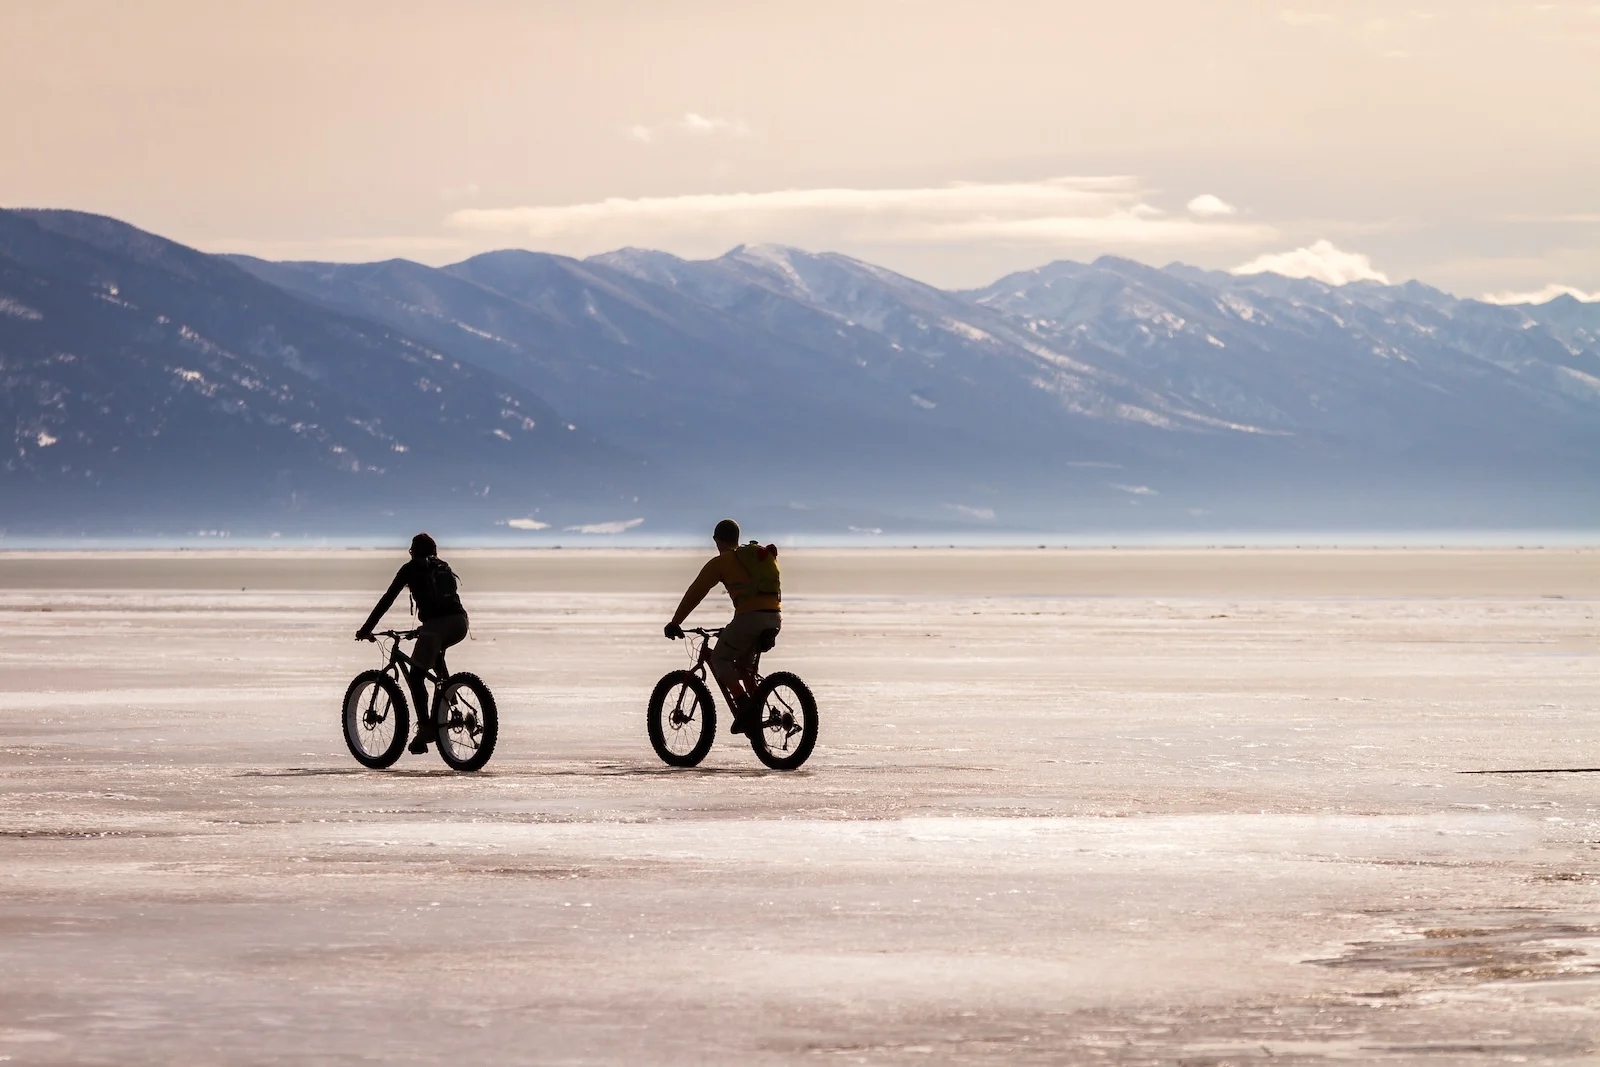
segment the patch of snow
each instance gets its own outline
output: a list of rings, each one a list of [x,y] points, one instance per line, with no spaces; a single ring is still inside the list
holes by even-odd
[[[1555,371],[1566,380],[1561,383],[1565,386],[1576,387],[1563,389],[1564,392],[1570,392],[1579,395],[1586,395],[1590,398],[1600,398],[1600,378],[1572,368],[1563,366],[1557,366]]]
[[[457,320],[450,320],[455,326],[467,333],[511,347],[515,347],[512,342],[504,338],[471,326],[464,322]]]
[[[42,313],[33,308],[7,297],[0,297],[0,315],[22,319],[26,321],[38,321],[43,319]]]
[[[37,434],[36,440],[38,447],[42,448],[51,446],[57,443],[59,439],[45,431],[41,430]]]
[[[564,527],[565,531],[583,534],[602,535],[613,535],[620,534],[637,527],[645,522],[644,517],[635,519],[575,525]]]
[[[949,332],[973,341],[991,341],[995,339],[988,333],[961,320],[947,319],[940,323],[941,328]]]

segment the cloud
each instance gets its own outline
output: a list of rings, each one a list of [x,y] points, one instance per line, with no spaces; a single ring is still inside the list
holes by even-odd
[[[1539,215],[1517,214],[1502,216],[1504,221],[1513,222],[1556,223],[1600,223],[1600,213],[1571,213],[1567,214]]]
[[[723,133],[733,136],[748,136],[750,132],[748,125],[742,120],[731,120],[719,117],[707,117],[694,112],[687,112],[677,123],[678,128],[684,132],[693,136],[707,136]]]
[[[668,245],[694,240],[703,246],[771,242],[838,244],[852,242],[913,245],[991,243],[1091,247],[1163,246],[1254,243],[1277,238],[1274,228],[1214,218],[1171,216],[1147,202],[1147,192],[1134,177],[1058,177],[1035,181],[971,183],[896,189],[823,188],[608,199],[576,204],[457,210],[446,221],[459,230],[519,235],[542,245],[601,250],[623,244]]]
[[[1336,286],[1367,279],[1389,285],[1389,277],[1374,268],[1366,255],[1342,251],[1325,238],[1309,246],[1282,253],[1263,254],[1231,271],[1235,275],[1274,273],[1293,278],[1310,278]]]
[[[1110,483],[1112,488],[1136,496],[1158,496],[1159,492],[1147,486],[1139,485],[1129,485],[1117,483]]]
[[[1503,305],[1531,304],[1536,305],[1546,303],[1562,295],[1570,296],[1579,301],[1587,303],[1600,302],[1600,291],[1588,292],[1569,286],[1552,282],[1536,292],[1507,292],[1486,294],[1481,298],[1482,302]]]
[[[1212,194],[1202,194],[1190,200],[1186,206],[1190,213],[1202,218],[1214,218],[1232,215],[1237,213],[1237,208]]]
[[[745,120],[703,115],[696,112],[686,112],[680,118],[651,125],[641,124],[633,125],[628,131],[628,137],[642,144],[651,144],[675,134],[698,138],[717,136],[747,137],[751,135],[751,129]]]
[[[533,531],[548,529],[550,524],[529,518],[513,518],[502,521],[502,524],[515,529]]]
[[[563,528],[567,532],[573,532],[583,534],[608,535],[620,534],[643,524],[645,520],[641,518],[634,519],[568,526]]]
[[[968,506],[959,504],[945,504],[944,507],[969,517],[985,521],[991,521],[995,519],[996,513],[993,508]]]

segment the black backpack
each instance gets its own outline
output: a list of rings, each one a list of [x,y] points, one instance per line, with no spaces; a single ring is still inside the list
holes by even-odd
[[[447,563],[436,557],[430,557],[427,562],[427,579],[431,586],[435,598],[440,600],[456,598],[459,588],[459,579]]]
[[[441,607],[463,609],[458,594],[460,580],[446,562],[436,557],[428,557],[424,562],[424,576],[418,584],[417,596],[413,597],[412,611],[414,615],[419,615],[424,601],[432,608]]]

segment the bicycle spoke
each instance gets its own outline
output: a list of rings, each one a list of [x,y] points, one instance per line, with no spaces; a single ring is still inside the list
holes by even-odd
[[[687,685],[679,687],[673,713],[667,720],[672,732],[667,739],[669,747],[675,752],[682,754],[692,751],[698,743],[702,722],[698,714],[699,700]]]

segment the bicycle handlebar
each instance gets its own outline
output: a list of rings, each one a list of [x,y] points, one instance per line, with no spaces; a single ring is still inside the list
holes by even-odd
[[[416,638],[420,633],[420,629],[414,629],[405,631],[386,630],[374,632],[373,637],[379,637],[391,638],[399,640]]]
[[[693,628],[683,628],[684,634],[695,634],[706,638],[719,636],[724,628],[717,628],[709,629],[698,627]]]

